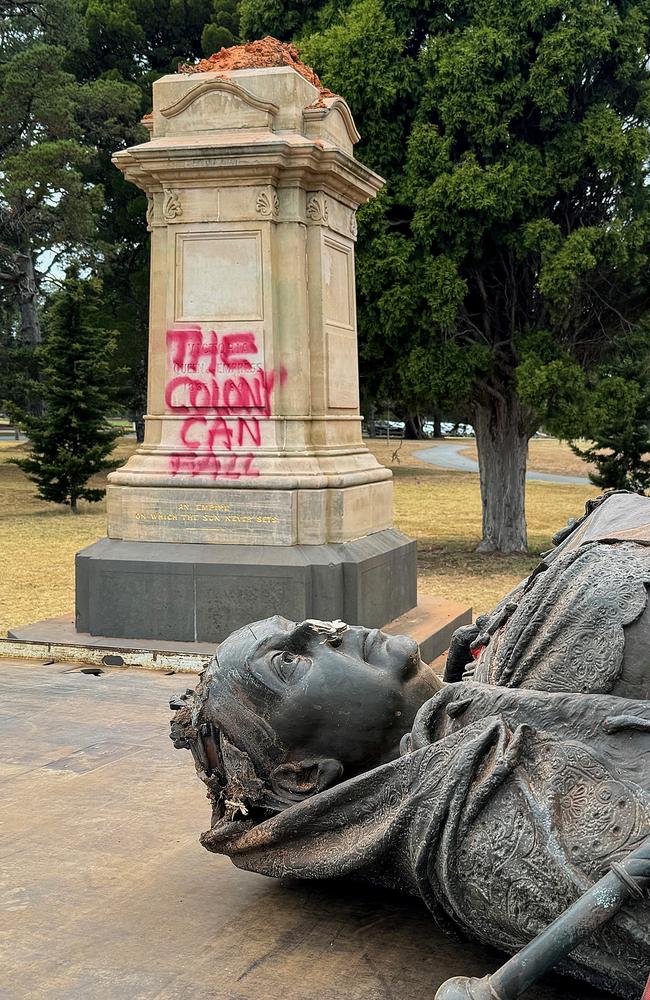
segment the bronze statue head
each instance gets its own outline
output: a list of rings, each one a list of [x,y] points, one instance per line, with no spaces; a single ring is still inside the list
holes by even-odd
[[[241,628],[224,641],[204,673],[191,702],[179,711],[171,726],[175,745],[192,748],[199,773],[223,808],[223,803],[258,805],[275,811],[336,783],[398,756],[401,737],[410,731],[417,709],[442,686],[432,669],[420,660],[417,642],[405,636],[389,636],[379,631],[332,622],[306,621],[298,624],[277,616]]]

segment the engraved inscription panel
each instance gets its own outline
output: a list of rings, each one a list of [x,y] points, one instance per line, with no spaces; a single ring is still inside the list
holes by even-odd
[[[296,502],[295,491],[252,490],[153,489],[135,487],[126,489],[122,493],[119,515],[119,524],[109,524],[109,534],[129,540],[154,540],[177,542],[290,545],[296,543]]]
[[[175,321],[211,320],[246,320],[253,321],[263,319],[263,292],[261,235],[259,231],[204,234],[177,234]]]

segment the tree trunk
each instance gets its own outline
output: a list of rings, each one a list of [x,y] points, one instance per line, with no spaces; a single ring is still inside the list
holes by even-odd
[[[34,349],[42,342],[42,337],[37,305],[38,288],[36,283],[31,250],[27,249],[23,252],[17,254],[15,260],[15,271],[16,277],[15,288],[21,323],[21,336],[23,343]],[[25,403],[25,409],[34,416],[41,417],[44,412],[43,400],[28,393]],[[40,381],[40,373],[36,370],[33,377],[36,382]]]
[[[514,393],[505,390],[500,399],[492,398],[484,405],[476,405],[474,419],[479,460],[483,537],[477,551],[511,553],[527,551],[527,530],[525,516],[525,484],[528,440],[531,432]]]
[[[31,252],[25,252],[16,255],[15,264],[17,276],[16,287],[18,304],[21,318],[21,335],[24,343],[35,346],[41,343],[42,339],[39,319],[37,309],[37,288]]]
[[[135,430],[136,440],[137,444],[142,444],[144,442],[145,430],[145,425],[144,414],[141,412],[136,412],[133,421]]]
[[[404,437],[409,440],[418,440],[423,437],[422,426],[422,418],[416,414],[409,414],[404,417],[405,428],[404,433]]]
[[[366,422],[368,437],[373,438],[377,437],[376,430],[376,408],[374,404],[371,404],[368,408],[368,418]]]
[[[440,439],[443,437],[441,423],[441,419],[439,413],[434,413],[433,418],[434,429],[433,434],[433,439]]]

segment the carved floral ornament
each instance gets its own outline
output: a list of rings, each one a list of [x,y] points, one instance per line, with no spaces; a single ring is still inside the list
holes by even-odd
[[[152,229],[154,218],[154,199],[153,195],[148,193],[147,196],[147,204],[146,217],[147,231],[151,231]]]
[[[349,221],[349,230],[352,236],[356,240],[358,229],[356,217],[356,213],[353,209],[350,214]]]
[[[324,195],[320,194],[316,194],[308,196],[306,210],[307,217],[313,222],[319,224],[328,224],[329,214],[327,201]]]
[[[258,194],[256,202],[256,212],[265,218],[274,218],[278,216],[279,210],[279,199],[276,191],[274,189],[270,194],[266,191],[262,191]]]
[[[163,217],[165,221],[169,222],[182,215],[183,210],[178,192],[166,187],[164,190],[163,209]]]

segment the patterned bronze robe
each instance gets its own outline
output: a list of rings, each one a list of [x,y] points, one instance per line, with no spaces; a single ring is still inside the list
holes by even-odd
[[[650,704],[604,696],[512,690],[473,683],[450,684],[422,707],[399,759],[329,789],[265,819],[253,807],[245,819],[217,822],[201,839],[207,849],[230,856],[238,867],[277,877],[325,878],[351,876],[421,896],[441,925],[508,952],[516,952],[604,874],[612,861],[621,859],[650,833]],[[571,955],[559,970],[633,1000],[640,996],[650,968],[650,906],[635,901]],[[239,795],[243,790],[240,752],[235,761]]]
[[[557,546],[545,555],[534,573],[507,596],[490,615],[479,618],[476,626],[462,628],[452,642],[446,675],[446,680],[471,679],[500,686],[533,688],[538,690],[607,693],[629,698],[650,698],[650,611],[646,593],[650,580],[650,498],[628,493],[614,493],[588,505],[588,513]],[[472,656],[469,649],[469,640],[474,640]]]

